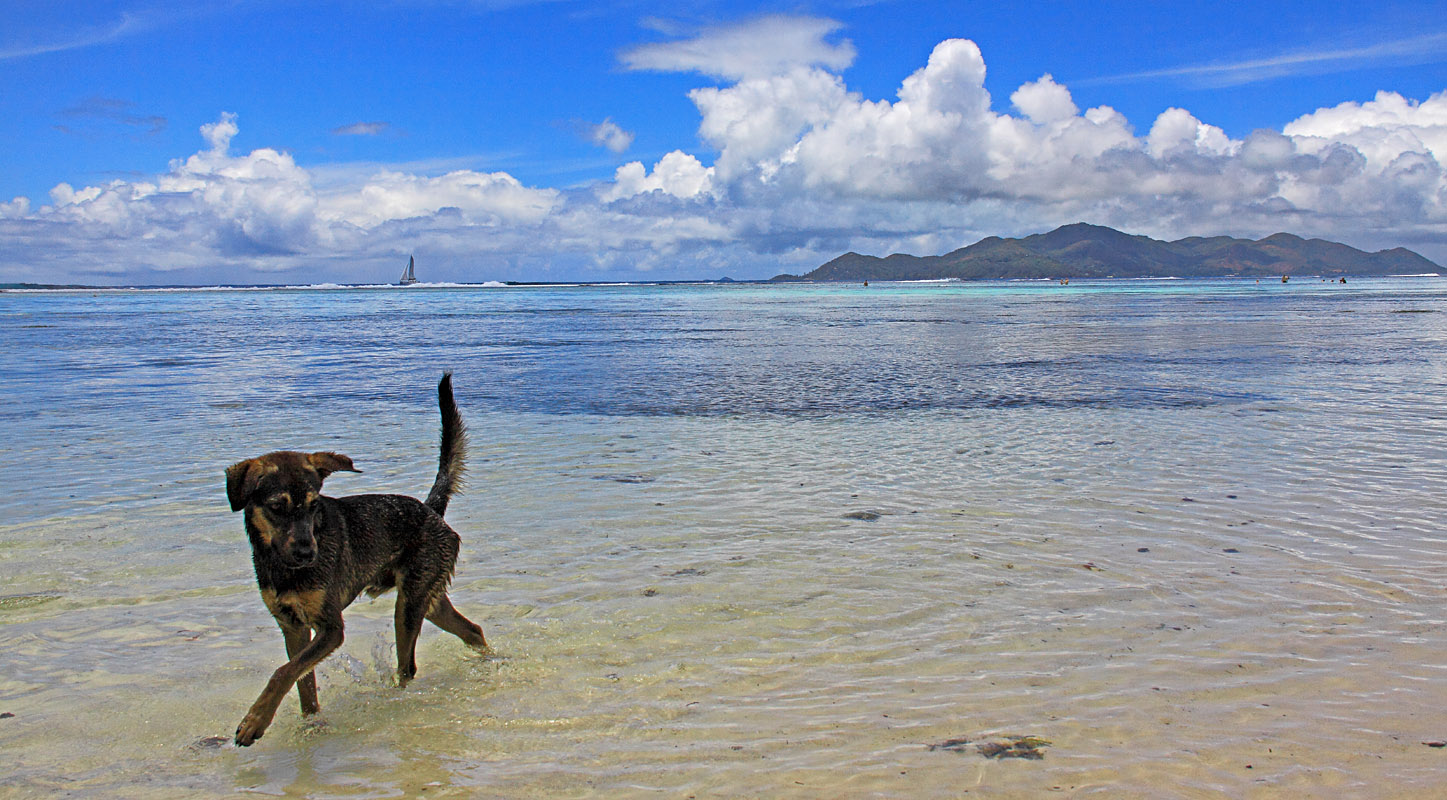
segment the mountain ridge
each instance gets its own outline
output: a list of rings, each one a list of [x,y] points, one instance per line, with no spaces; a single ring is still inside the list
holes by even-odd
[[[1256,277],[1310,275],[1335,277],[1421,274],[1441,271],[1443,267],[1402,246],[1370,253],[1345,244],[1281,232],[1254,241],[1226,236],[1188,237],[1169,242],[1082,222],[1016,239],[994,236],[938,256],[896,254],[880,257],[848,252],[801,276],[782,274],[770,280],[782,282],[797,281],[929,280],[948,279],[970,280],[1176,277]]]

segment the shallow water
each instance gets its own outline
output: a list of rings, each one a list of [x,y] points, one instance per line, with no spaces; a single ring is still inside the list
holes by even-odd
[[[0,714],[0,796],[181,797],[263,794],[326,797],[597,795],[1015,797],[1395,796],[1430,793],[1447,784],[1447,730],[1444,627],[1447,285],[1434,278],[1329,284],[1208,281],[838,286],[759,286],[2,294],[0,479]],[[290,697],[264,739],[246,750],[204,741],[230,734],[284,651],[255,589],[240,518],[227,512],[221,469],[238,459],[280,448],[341,450],[366,472],[332,477],[329,492],[426,491],[435,465],[435,378],[450,368],[473,433],[471,488],[447,513],[464,539],[453,602],[484,627],[495,651],[483,658],[432,627],[423,632],[417,680],[403,691],[392,687],[391,596],[351,607],[345,646],[319,668],[323,713],[304,722]],[[1014,736],[1043,737],[1043,760],[985,759],[973,745]]]

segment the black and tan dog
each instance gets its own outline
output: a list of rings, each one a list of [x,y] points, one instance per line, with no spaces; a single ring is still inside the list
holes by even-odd
[[[442,519],[450,497],[460,486],[466,450],[466,430],[454,401],[450,373],[442,377],[437,390],[442,419],[441,452],[437,477],[425,503],[407,496],[370,494],[333,498],[320,495],[323,480],[336,471],[356,471],[349,457],[331,452],[305,453],[282,451],[239,462],[226,470],[228,500],[233,511],[245,509],[245,525],[252,547],[255,570],[262,598],[283,632],[289,661],[277,670],[236,730],[235,744],[246,747],[262,736],[292,684],[297,685],[303,715],[319,711],[313,668],[344,641],[342,611],[363,591],[373,596],[396,587],[395,625],[399,686],[405,686],[416,673],[415,648],[423,617],[478,649],[487,647],[481,628],[454,609],[447,595],[461,539]]]

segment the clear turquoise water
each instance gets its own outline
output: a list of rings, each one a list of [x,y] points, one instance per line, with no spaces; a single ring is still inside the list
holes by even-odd
[[[2,794],[163,797],[262,793],[310,796],[636,795],[1035,796],[1043,792],[1160,797],[1393,793],[1447,784],[1441,751],[1420,742],[1447,738],[1442,609],[1447,283],[1423,278],[1277,284],[1238,281],[772,286],[450,288],[0,294],[0,425],[0,714]],[[453,369],[461,407],[473,429],[472,487],[448,512],[464,539],[453,599],[486,629],[497,653],[483,659],[434,631],[424,632],[418,681],[403,691],[390,686],[390,597],[352,607],[344,649],[321,667],[322,721],[304,724],[290,701],[265,739],[250,750],[200,743],[229,733],[283,655],[280,638],[254,591],[244,532],[226,507],[221,469],[238,459],[280,448],[341,450],[365,472],[331,480],[330,492],[425,491],[435,467],[435,379]],[[1015,735],[1049,739],[1043,761],[996,760],[928,745]]]

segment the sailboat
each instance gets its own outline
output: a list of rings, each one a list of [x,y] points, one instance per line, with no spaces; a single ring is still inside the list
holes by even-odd
[[[414,272],[415,265],[415,261],[414,257],[409,255],[409,262],[404,272],[398,282],[398,285],[404,286],[414,284],[418,282]]]

